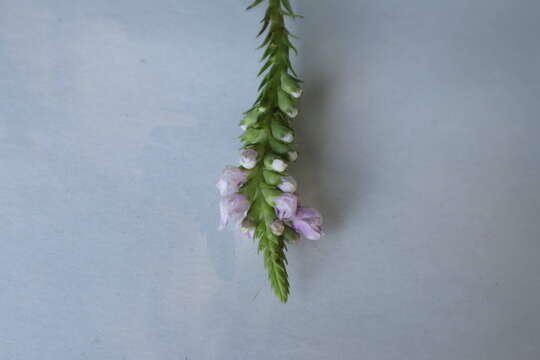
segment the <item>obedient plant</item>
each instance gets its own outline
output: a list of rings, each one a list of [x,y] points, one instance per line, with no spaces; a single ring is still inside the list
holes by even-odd
[[[297,181],[287,174],[289,163],[295,161],[298,156],[294,142],[294,132],[291,126],[293,119],[298,115],[298,101],[302,94],[301,81],[293,70],[290,60],[290,51],[297,51],[290,41],[291,35],[285,25],[285,17],[295,18],[299,17],[293,11],[289,0],[255,0],[247,9],[251,9],[263,3],[268,3],[259,36],[265,34],[265,38],[260,47],[265,49],[262,58],[263,65],[259,73],[262,78],[256,103],[245,113],[240,123],[243,133],[240,137],[243,145],[240,157],[240,167],[227,166],[223,171],[217,185],[222,197],[220,205],[221,219],[221,228],[230,223],[237,225],[248,238],[258,241],[258,251],[262,252],[270,283],[278,298],[283,302],[287,301],[289,293],[289,283],[286,268],[287,261],[285,253],[288,243],[296,243],[302,235],[309,240],[318,240],[321,236],[321,215],[316,209],[300,207],[297,191]]]

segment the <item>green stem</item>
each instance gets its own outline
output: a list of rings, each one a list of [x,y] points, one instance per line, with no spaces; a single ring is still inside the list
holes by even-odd
[[[255,146],[256,150],[259,155],[259,161],[257,165],[252,171],[243,192],[250,199],[251,207],[247,217],[253,223],[256,229],[255,237],[259,242],[258,246],[259,252],[263,252],[264,262],[271,285],[280,301],[286,303],[289,293],[289,285],[286,267],[287,261],[285,253],[286,249],[286,242],[284,236],[276,236],[270,230],[270,224],[276,220],[276,216],[273,207],[269,205],[263,194],[263,189],[274,187],[265,182],[263,174],[264,166],[262,159],[269,154],[273,154],[269,141],[273,136],[271,130],[271,121],[280,121],[284,116],[278,105],[278,93],[281,87],[281,73],[287,73],[290,68],[289,53],[290,44],[285,26],[282,4],[283,0],[268,0],[269,4],[263,22],[263,31],[268,28],[264,60],[270,63],[265,66],[262,72],[266,74],[261,85],[261,91],[255,105],[267,108],[259,122],[260,128],[265,130],[266,138]],[[259,5],[262,1],[255,1],[253,6]]]

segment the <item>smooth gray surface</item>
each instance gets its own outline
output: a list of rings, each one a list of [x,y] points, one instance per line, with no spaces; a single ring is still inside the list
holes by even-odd
[[[321,242],[305,242],[289,250],[292,297],[285,307],[271,293],[256,246],[229,232],[218,232],[216,178],[224,164],[237,162],[239,116],[254,99],[258,56],[254,36],[261,11],[244,13],[245,1],[148,1],[0,0],[0,359],[5,360],[129,360],[284,359],[307,360],[349,359],[384,360],[536,360],[540,358],[540,188],[540,88],[539,1],[503,0],[384,0],[294,1],[305,19],[294,23],[294,30],[302,38],[297,66],[306,83],[302,114],[297,123],[302,157],[292,171],[299,179],[305,203],[320,208],[326,217],[326,237]]]

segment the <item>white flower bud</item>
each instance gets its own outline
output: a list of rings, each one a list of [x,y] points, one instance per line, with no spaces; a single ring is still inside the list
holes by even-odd
[[[287,169],[288,165],[287,163],[280,159],[274,159],[272,162],[271,166],[274,171],[281,172],[285,171]]]
[[[294,136],[292,131],[288,126],[284,125],[282,121],[275,120],[271,122],[271,132],[273,136],[274,137],[285,143],[290,143],[294,140]]]
[[[296,118],[299,112],[297,108],[293,108],[295,109],[292,109],[286,112],[287,115],[292,118]]]
[[[257,155],[258,155],[256,151],[252,149],[246,149],[241,152],[240,162],[241,166],[247,169],[251,169],[255,167],[257,162]]]
[[[282,221],[278,220],[276,220],[270,224],[269,227],[271,231],[274,235],[278,236],[282,235],[285,229],[285,227]]]
[[[282,91],[278,91],[278,105],[281,110],[289,116],[289,117],[294,118],[298,115],[298,110],[296,106],[295,101],[292,100],[286,92],[281,90]]]
[[[282,177],[281,182],[278,186],[279,189],[284,192],[289,193],[294,193],[297,189],[297,184],[296,180],[292,177],[290,176],[286,176],[288,177]]]
[[[287,73],[282,73],[281,76],[281,86],[283,90],[294,98],[300,98],[303,92],[298,80],[294,78]]]
[[[294,141],[294,137],[292,133],[286,133],[280,140],[284,142],[285,143],[292,143]]]
[[[289,92],[291,93],[289,94],[295,98],[299,98],[301,97],[303,93],[303,89],[301,88],[300,88],[296,91]]]
[[[289,159],[291,162],[296,161],[298,157],[298,153],[295,151],[290,151],[292,152],[288,152],[288,155]]]

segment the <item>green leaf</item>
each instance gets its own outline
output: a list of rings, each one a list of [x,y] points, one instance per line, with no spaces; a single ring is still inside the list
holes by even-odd
[[[244,143],[246,145],[251,145],[263,142],[266,138],[267,134],[266,130],[262,129],[248,128],[240,137],[240,138]]]
[[[257,50],[261,49],[265,46],[268,45],[268,44],[272,39],[273,34],[271,32],[269,33],[268,34],[265,39],[257,49]]]
[[[270,71],[263,79],[261,82],[261,83],[258,88],[259,91],[269,82],[272,77],[271,75],[272,75]]]
[[[286,45],[291,49],[294,51],[295,55],[298,55],[298,51],[296,47],[286,38],[285,41]]]
[[[291,37],[295,39],[299,39],[299,37],[291,33],[290,31],[286,30],[286,33]]]
[[[266,246],[264,249],[265,266],[268,272],[270,283],[276,295],[282,303],[287,303],[289,292],[289,287],[288,276],[285,268],[287,260],[285,254],[285,243],[282,237],[277,237],[274,235],[267,232],[266,235],[268,238],[265,244]]]
[[[285,16],[287,16],[293,18],[304,18],[301,15],[293,13],[293,12],[286,11],[284,10],[279,11]]]
[[[293,13],[294,12],[291,5],[289,0],[281,0],[281,2],[287,10],[291,13]]]
[[[282,174],[280,174],[276,172],[268,170],[264,170],[263,172],[263,176],[266,183],[272,185],[277,185],[281,183],[282,179]]]
[[[263,25],[262,25],[261,29],[257,35],[257,37],[261,36],[264,33],[268,26],[270,22],[270,19],[268,17],[264,17],[262,21]]]
[[[287,61],[287,66],[288,68],[295,77],[299,77],[298,76],[293,67],[289,59]]]
[[[285,240],[289,242],[293,242],[293,243],[298,241],[300,237],[300,235],[291,228],[292,227],[286,226],[283,236],[284,236]]]
[[[268,60],[263,66],[260,70],[258,74],[256,75],[258,76],[262,75],[272,64],[273,63],[272,60]]]
[[[249,10],[257,6],[263,2],[265,0],[256,0],[245,9],[248,10]]]
[[[269,144],[272,150],[278,154],[283,155],[287,154],[290,150],[291,152],[291,147],[288,145],[273,139],[274,138],[271,138],[267,140],[269,140]]]

